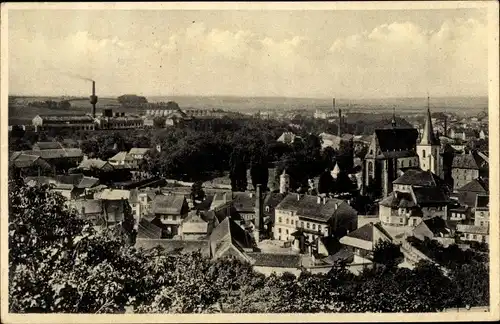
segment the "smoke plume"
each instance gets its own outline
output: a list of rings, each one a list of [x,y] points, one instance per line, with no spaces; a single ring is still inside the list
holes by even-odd
[[[72,78],[86,81],[93,82],[94,80],[88,77],[87,77],[74,73],[61,70],[61,69],[54,66],[49,62],[45,61],[45,66],[49,69],[54,71],[62,75]]]

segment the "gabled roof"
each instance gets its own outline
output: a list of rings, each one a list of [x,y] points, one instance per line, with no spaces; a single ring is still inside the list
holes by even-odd
[[[105,189],[99,193],[96,193],[95,196],[96,199],[105,200],[128,200],[130,197],[130,191],[128,190],[112,189]]]
[[[376,129],[374,135],[378,141],[379,147],[383,155],[387,157],[397,157],[407,151],[413,151],[416,145],[418,136],[418,131],[413,128],[392,128],[388,129]]]
[[[143,155],[147,153],[150,149],[148,148],[132,148],[131,150],[130,148],[129,154],[138,155]]]
[[[92,199],[79,199],[77,200],[73,200],[70,202],[70,206],[75,209],[80,213],[84,212],[84,214],[94,214],[101,213],[103,210],[101,201]]]
[[[412,185],[411,189],[415,198],[416,202],[420,207],[428,205],[441,204],[446,204],[450,202],[450,199],[446,195],[440,188],[436,187],[413,187]]]
[[[37,150],[55,149],[61,149],[64,147],[58,142],[36,142],[33,146],[33,147],[39,149]]]
[[[447,234],[451,233],[449,231],[445,220],[438,216],[432,218],[424,220],[421,224],[425,224],[426,227],[435,235],[443,234]]]
[[[186,233],[207,234],[208,230],[208,226],[209,224],[198,215],[195,213],[190,213],[182,222],[182,233]]]
[[[253,247],[253,242],[252,238],[248,232],[247,232],[227,216],[212,232],[210,236],[210,243],[215,249],[215,246],[222,242],[226,242],[231,243],[236,246],[240,248],[249,248]]]
[[[286,194],[282,193],[267,193],[264,199],[263,203],[264,207],[269,207],[270,212],[266,212],[265,208],[264,210],[264,214],[267,215],[271,214],[274,215],[272,212],[286,196]]]
[[[477,195],[475,205],[476,210],[488,210],[489,208],[489,195]]]
[[[138,225],[137,238],[154,239],[160,239],[162,234],[162,229],[159,227],[144,219],[141,219]]]
[[[182,195],[159,195],[154,198],[153,203],[153,211],[155,214],[174,215],[181,215],[183,207],[186,203],[185,197]]]
[[[355,238],[361,240],[374,243],[374,231],[378,230],[379,231],[388,238],[391,238],[391,235],[379,224],[381,223],[369,223],[365,225],[348,234],[347,233],[347,237]]]
[[[116,161],[120,162],[128,160],[132,160],[131,159],[126,151],[123,151],[118,153],[112,157],[107,160],[110,161]]]
[[[489,183],[488,178],[479,178],[471,181],[466,184],[457,190],[459,192],[470,192],[481,193],[485,193],[489,192]]]
[[[83,155],[81,149],[77,148],[64,148],[60,149],[50,149],[40,150],[22,151],[22,153],[29,155],[33,155],[38,156],[45,160],[51,159],[62,158],[69,158],[82,157]]]
[[[452,168],[471,169],[473,169],[478,170],[487,167],[487,161],[484,160],[480,155],[475,152],[470,152],[472,153],[455,155],[453,159],[452,166]]]
[[[109,167],[113,167],[106,161],[105,161],[98,159],[86,159],[88,160],[84,160],[79,164],[78,168],[82,169],[86,169],[88,170],[94,168],[100,169],[107,165]]]
[[[380,205],[387,207],[394,208],[392,209],[401,208],[409,208],[416,207],[416,204],[411,194],[406,192],[398,192],[392,191],[389,195],[379,202]]]
[[[97,178],[84,176],[81,180],[76,186],[78,188],[91,188],[97,186],[99,183],[99,179]]]
[[[232,197],[232,204],[235,209],[237,212],[252,213],[255,211],[256,199],[258,198],[253,194],[252,194],[245,192],[233,192]]]
[[[310,195],[299,195],[294,193],[290,193],[277,205],[276,210],[288,210],[295,211],[300,218],[306,218],[324,222],[329,221],[335,214],[339,217],[355,215],[358,213],[344,201],[336,198],[327,198],[325,202],[322,201],[318,204],[318,197]]]
[[[18,153],[13,155],[10,158],[10,162],[13,165],[18,168],[26,168],[34,166],[39,166],[45,169],[50,169],[51,167],[49,163],[39,157],[40,156],[24,154],[20,152],[16,152]]]
[[[427,187],[434,187],[444,185],[444,182],[435,174],[430,171],[431,170],[424,171],[420,169],[409,169],[404,172],[404,174],[393,181],[393,184],[404,185],[409,185]]]

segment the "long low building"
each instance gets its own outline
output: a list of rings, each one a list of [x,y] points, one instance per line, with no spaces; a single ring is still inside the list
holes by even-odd
[[[32,122],[36,132],[54,129],[61,129],[84,130],[95,130],[95,125],[94,118],[89,115],[38,115],[33,118]]]

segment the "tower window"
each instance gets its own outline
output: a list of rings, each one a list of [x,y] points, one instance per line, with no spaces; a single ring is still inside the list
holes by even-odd
[[[426,156],[426,151],[425,150],[421,151],[423,152],[423,158],[427,157]]]

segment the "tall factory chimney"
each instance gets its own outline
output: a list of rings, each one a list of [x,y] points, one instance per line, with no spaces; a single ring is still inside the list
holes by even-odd
[[[338,136],[341,137],[342,135],[342,111],[339,107],[338,114]]]
[[[92,117],[95,118],[96,114],[96,104],[98,100],[98,98],[95,94],[95,81],[92,81],[92,94],[90,97],[90,102],[92,105]]]

